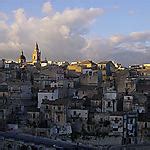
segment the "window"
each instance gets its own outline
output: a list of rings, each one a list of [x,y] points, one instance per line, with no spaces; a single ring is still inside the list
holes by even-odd
[[[68,83],[68,88],[70,88],[70,83]]]
[[[106,70],[106,66],[102,66],[102,70]]]
[[[114,121],[116,123],[120,122],[119,121],[117,117],[116,117]]]
[[[33,112],[33,120],[35,118],[35,114]]]
[[[92,76],[92,71],[89,71],[89,76]]]
[[[133,119],[129,119],[129,123],[132,124],[133,124]]]
[[[76,115],[76,111],[74,111],[73,114]]]
[[[113,131],[118,131],[118,128],[113,128]]]
[[[58,122],[62,121],[60,120],[60,116],[58,114],[57,120],[58,118]]]
[[[62,107],[58,106],[58,110],[61,110],[61,108]]]
[[[78,91],[76,91],[75,94],[76,97],[78,95]]]
[[[46,109],[48,109],[48,105],[46,105]]]
[[[45,114],[45,118],[48,119],[49,117],[49,115],[47,114]]]
[[[108,102],[108,107],[111,107],[111,102]]]

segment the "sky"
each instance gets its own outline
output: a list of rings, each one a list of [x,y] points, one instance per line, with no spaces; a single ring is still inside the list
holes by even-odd
[[[38,41],[42,54],[42,58],[44,59],[60,61],[75,61],[88,59],[98,62],[105,60],[112,60],[116,62],[121,63],[124,65],[135,64],[150,63],[150,29],[149,31],[150,23],[149,11],[150,1],[148,0],[96,0],[25,0],[0,0],[0,58],[11,59],[15,60],[19,57],[21,49],[29,61],[34,47],[34,43]]]

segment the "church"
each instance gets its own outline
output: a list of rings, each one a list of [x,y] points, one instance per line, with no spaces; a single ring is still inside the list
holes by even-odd
[[[18,60],[18,63],[22,66],[26,65],[27,64],[35,64],[33,65],[39,64],[40,65],[42,61],[41,60],[41,50],[40,52],[39,47],[36,41],[35,46],[35,47],[32,53],[32,61],[31,62],[27,62],[26,60],[26,56],[25,58],[23,51],[21,51],[21,54]]]
[[[32,54],[32,61],[33,65],[35,63],[40,63],[41,61],[41,52],[40,52],[38,44],[36,42],[34,50]]]

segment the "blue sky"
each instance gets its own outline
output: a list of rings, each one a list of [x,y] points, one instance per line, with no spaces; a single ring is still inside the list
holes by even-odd
[[[90,31],[92,35],[97,35],[104,36],[116,34],[127,34],[131,32],[143,31],[147,31],[149,28],[150,21],[149,12],[150,1],[148,0],[52,0],[50,1],[55,11],[62,11],[67,8],[86,8],[95,7],[102,8],[106,11],[105,12],[103,16],[99,16],[96,21],[93,25]],[[26,12],[29,16],[41,16],[41,8],[43,3],[48,1],[46,0],[0,0],[1,2],[0,7],[0,11],[7,12],[5,13],[11,14],[12,11],[17,9],[20,8],[24,8]]]
[[[149,16],[150,12],[149,8],[150,4],[150,0],[0,0],[0,46],[1,58],[16,59],[16,54],[19,55],[19,49],[22,49],[30,61],[35,41],[39,43],[42,50],[43,58],[47,57],[48,59],[59,60],[69,60],[74,61],[78,59],[92,59],[96,61],[109,60],[113,60],[124,64],[143,63],[149,63],[150,57],[150,18]]]

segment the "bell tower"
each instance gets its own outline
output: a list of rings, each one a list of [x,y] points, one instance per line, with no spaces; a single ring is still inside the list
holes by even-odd
[[[36,41],[34,50],[32,54],[32,63],[40,63],[41,61],[41,53],[39,49],[39,47],[37,43]]]

